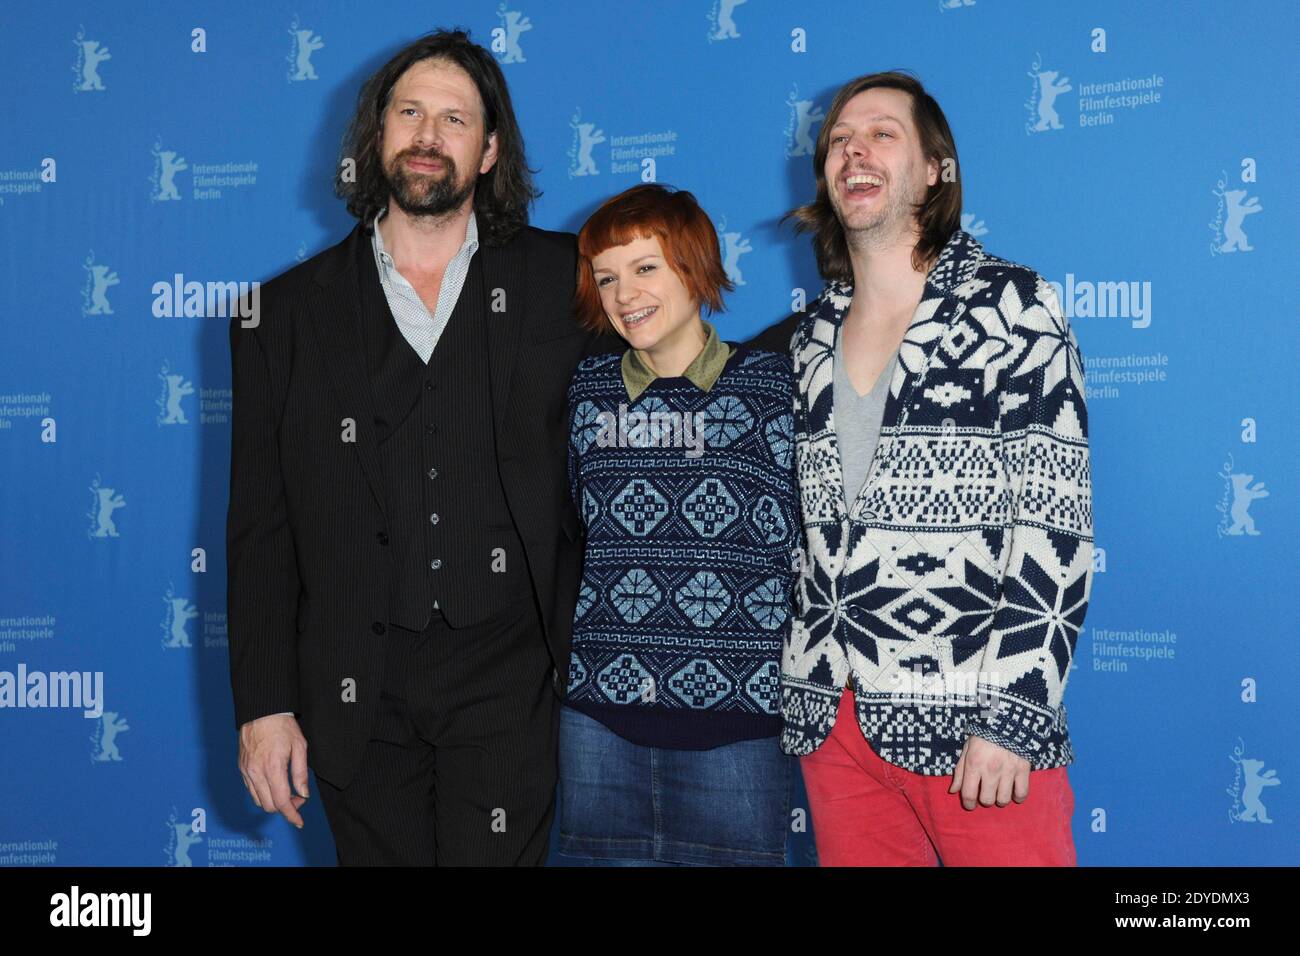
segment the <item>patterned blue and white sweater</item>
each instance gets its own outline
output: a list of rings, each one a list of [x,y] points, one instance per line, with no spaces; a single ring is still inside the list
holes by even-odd
[[[798,512],[793,463],[793,376],[790,356],[738,347],[707,392],[684,377],[658,377],[630,403],[616,355],[593,356],[580,362],[569,389],[571,491],[587,532],[582,583],[576,609],[566,703],[638,745],[695,751],[780,734],[779,657],[788,630],[798,548]]]
[[[1080,350],[1052,287],[1032,269],[986,254],[976,239],[957,229],[927,276],[925,290],[903,340],[886,401],[881,436],[865,484],[851,508],[846,508],[833,414],[833,357],[836,332],[852,300],[852,285],[833,281],[799,320],[791,345],[799,388],[795,412],[797,462],[806,553],[795,596],[795,615],[782,662],[783,747],[788,754],[811,754],[829,735],[846,678],[853,677],[858,725],[882,760],[927,776],[952,774],[967,736],[979,736],[1024,757],[1036,771],[1073,762],[1063,696],[1091,592],[1093,531],[1087,417]]]

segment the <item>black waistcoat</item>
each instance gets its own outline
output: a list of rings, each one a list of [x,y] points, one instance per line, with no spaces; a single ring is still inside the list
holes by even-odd
[[[435,601],[450,625],[457,627],[481,621],[510,601],[531,593],[523,545],[513,524],[498,471],[488,365],[487,322],[493,319],[485,298],[481,250],[474,253],[458,301],[427,365],[401,334],[384,294],[370,241],[359,243],[364,320],[362,326],[375,407],[375,425],[389,517],[388,533],[394,571],[389,622],[417,631],[427,627]]]

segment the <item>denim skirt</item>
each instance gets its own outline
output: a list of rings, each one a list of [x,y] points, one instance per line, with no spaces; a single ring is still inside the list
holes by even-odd
[[[559,739],[560,788],[558,861],[559,865],[697,865],[784,866],[796,758],[783,754],[777,736],[744,741],[700,751],[674,750],[637,745],[617,735],[600,722],[566,705],[561,708]]]

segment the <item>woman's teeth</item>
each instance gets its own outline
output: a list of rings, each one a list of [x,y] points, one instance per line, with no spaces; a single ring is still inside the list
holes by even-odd
[[[635,328],[641,324],[657,311],[657,307],[649,307],[624,316],[623,321],[625,328]]]

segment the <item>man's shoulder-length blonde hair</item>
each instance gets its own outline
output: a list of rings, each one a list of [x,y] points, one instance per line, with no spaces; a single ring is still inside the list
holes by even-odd
[[[872,88],[898,89],[910,95],[913,121],[918,133],[923,156],[938,163],[941,172],[937,182],[928,188],[925,198],[915,212],[921,235],[912,255],[913,267],[919,271],[941,251],[961,222],[962,190],[955,142],[943,111],[917,78],[906,71],[895,70],[864,75],[849,81],[837,93],[821,126],[812,161],[816,184],[816,196],[813,201],[790,210],[781,220],[794,219],[797,232],[811,232],[820,275],[827,280],[853,281],[853,273],[844,231],[830,202],[824,170],[832,130],[845,106],[855,95]]]

